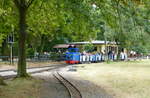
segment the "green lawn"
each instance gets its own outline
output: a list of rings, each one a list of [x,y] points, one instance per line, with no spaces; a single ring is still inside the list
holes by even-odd
[[[99,86],[104,88],[107,92],[116,96],[116,98],[150,98],[150,62],[149,60],[146,60],[142,61],[124,62],[112,62],[108,64],[109,63],[104,63],[86,64],[82,65],[86,67],[82,68],[80,67],[79,66],[78,71],[83,79],[86,79],[98,85]]]

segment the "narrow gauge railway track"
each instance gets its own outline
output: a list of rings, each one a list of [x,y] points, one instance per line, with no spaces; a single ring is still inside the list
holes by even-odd
[[[54,72],[53,75],[59,82],[60,80],[60,84],[61,82],[63,86],[67,88],[68,92],[69,92],[70,98],[82,98],[81,92],[70,82],[66,79],[60,74],[58,72]]]

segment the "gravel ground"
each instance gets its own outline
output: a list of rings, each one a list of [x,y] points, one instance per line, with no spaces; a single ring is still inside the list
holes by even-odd
[[[68,71],[69,68],[67,67],[65,68],[63,68],[59,69],[60,74],[61,74],[73,84],[78,88],[81,93],[83,98],[114,98],[108,94],[105,90],[95,84],[88,81],[89,80],[84,80],[80,78],[79,74],[76,72]],[[40,98],[69,98],[69,94],[66,89],[63,85],[59,83],[59,81],[55,79],[52,75],[52,71],[46,72],[36,74],[32,75],[36,77],[44,80],[44,83],[40,86],[42,86],[41,91]]]
[[[41,84],[40,94],[40,97],[38,98],[69,98],[69,93],[68,93],[66,88],[61,84],[60,83],[58,80],[53,77],[52,72],[48,71],[50,72],[45,72],[32,75],[35,76],[37,78],[39,78],[45,81]]]

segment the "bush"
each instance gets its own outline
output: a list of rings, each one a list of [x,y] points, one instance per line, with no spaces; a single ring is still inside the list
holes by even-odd
[[[34,54],[34,50],[31,48],[27,48],[27,56],[35,55]]]
[[[92,52],[94,49],[94,47],[92,43],[84,45],[84,47],[83,47],[86,52]]]

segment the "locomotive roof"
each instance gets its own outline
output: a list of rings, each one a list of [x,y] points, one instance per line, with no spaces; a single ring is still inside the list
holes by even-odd
[[[71,44],[59,44],[57,45],[56,45],[52,48],[68,48],[70,45]],[[71,45],[73,47],[75,45]]]

